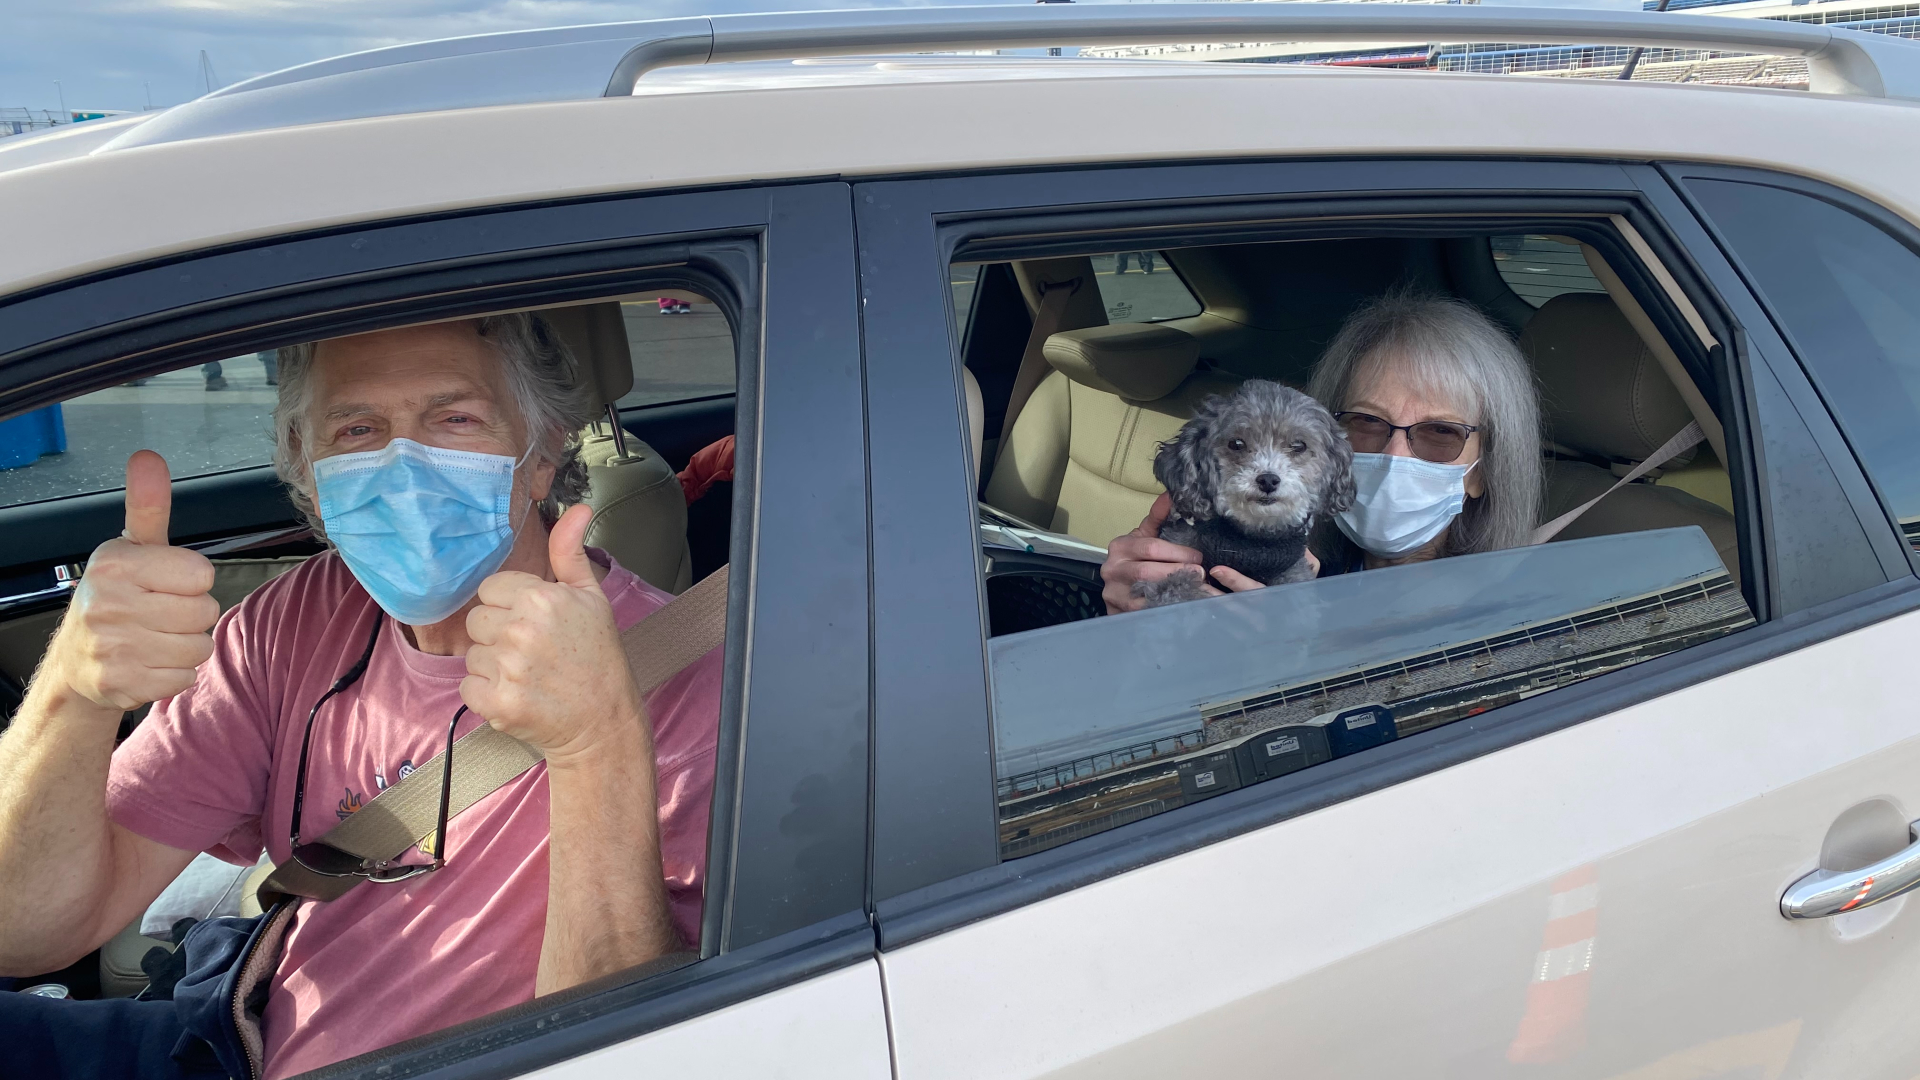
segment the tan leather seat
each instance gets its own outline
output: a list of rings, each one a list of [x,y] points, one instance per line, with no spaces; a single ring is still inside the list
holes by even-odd
[[[1137,527],[1161,489],[1151,466],[1161,442],[1172,439],[1206,395],[1233,391],[1239,379],[1196,370],[1199,348],[1192,337],[1176,329],[1152,324],[1118,324],[1061,332],[1047,339],[1043,355],[1054,370],[1042,381],[1003,439],[984,498],[988,504],[1041,526],[1102,546]]]
[[[1519,345],[1532,360],[1541,385],[1546,435],[1551,442],[1581,455],[1626,467],[1642,461],[1694,418],[1656,358],[1609,297],[1598,294],[1562,294],[1543,304],[1522,334]],[[1622,486],[1558,534],[1559,540],[1690,525],[1700,526],[1735,579],[1739,570],[1735,521],[1729,510],[1673,486],[1639,483]],[[1618,478],[1611,470],[1582,461],[1556,460],[1548,462],[1546,521],[1606,491]]]
[[[586,502],[595,511],[585,541],[608,551],[616,561],[656,587],[678,594],[691,584],[692,562],[686,538],[687,512],[684,495],[673,469],[648,444],[627,434],[623,456],[609,422],[603,420],[583,431],[581,453],[588,470],[590,486]],[[632,359],[620,304],[608,302],[539,311],[568,345],[593,383],[596,407],[603,409],[630,391],[633,381]]]

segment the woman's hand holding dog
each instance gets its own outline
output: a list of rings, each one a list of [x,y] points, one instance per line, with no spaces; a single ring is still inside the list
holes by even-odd
[[[1104,585],[1102,596],[1109,614],[1138,610],[1146,606],[1146,601],[1133,595],[1132,585],[1137,581],[1156,582],[1183,568],[1200,566],[1203,558],[1198,550],[1159,539],[1160,530],[1171,510],[1171,498],[1164,493],[1156,498],[1141,525],[1131,532],[1115,539],[1110,545],[1108,557],[1101,569]],[[1238,592],[1264,588],[1263,584],[1224,565],[1209,570],[1211,580],[1229,591]],[[1305,556],[1317,575],[1319,562],[1309,551]],[[1224,595],[1224,591],[1211,585],[1205,586],[1208,595]]]

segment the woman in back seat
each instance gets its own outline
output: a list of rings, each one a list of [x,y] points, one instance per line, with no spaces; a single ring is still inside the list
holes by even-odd
[[[1355,451],[1353,469],[1357,490],[1354,508],[1318,525],[1309,554],[1319,574],[1340,573],[1527,545],[1537,521],[1543,486],[1539,405],[1532,372],[1510,336],[1464,301],[1398,292],[1365,303],[1348,318],[1315,368],[1309,391],[1334,411]],[[1114,540],[1103,568],[1104,599],[1111,614],[1144,606],[1133,594],[1134,581],[1157,581],[1181,567],[1201,564],[1200,552],[1157,538],[1170,506],[1163,493],[1139,528]],[[1209,569],[1214,584],[1231,592],[1265,587],[1228,567]]]

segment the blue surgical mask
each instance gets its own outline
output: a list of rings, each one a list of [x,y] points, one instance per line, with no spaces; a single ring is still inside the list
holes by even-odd
[[[1354,453],[1351,470],[1357,491],[1352,508],[1337,515],[1336,522],[1343,533],[1363,550],[1381,558],[1393,558],[1415,551],[1438,536],[1464,508],[1464,478],[1476,462],[1465,466],[1435,463],[1416,458],[1376,453]]]
[[[356,579],[386,613],[407,626],[427,626],[446,619],[473,598],[484,578],[497,571],[513,548],[517,527],[511,508],[514,473],[526,458],[444,449],[397,437],[383,449],[324,458],[312,464],[318,509],[327,534]]]

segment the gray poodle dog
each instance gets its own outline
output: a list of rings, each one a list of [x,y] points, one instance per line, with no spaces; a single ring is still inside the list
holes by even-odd
[[[1248,380],[1230,395],[1208,397],[1174,439],[1160,446],[1153,472],[1171,496],[1172,508],[1159,537],[1202,551],[1204,568],[1227,566],[1271,586],[1312,578],[1312,568],[1303,557],[1316,516],[1350,509],[1355,495],[1351,447],[1328,409],[1308,395],[1273,381]],[[1196,567],[1175,572],[1158,582],[1135,582],[1133,594],[1157,606],[1205,597],[1206,571]]]

